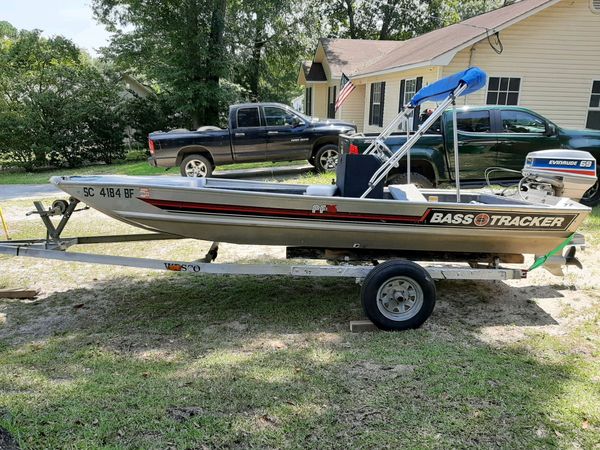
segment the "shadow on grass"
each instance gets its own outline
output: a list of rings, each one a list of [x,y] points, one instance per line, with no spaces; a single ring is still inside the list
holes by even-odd
[[[331,448],[504,446],[523,447],[560,445],[582,438],[573,431],[572,418],[561,417],[557,400],[578,381],[576,362],[544,361],[519,348],[493,348],[479,341],[472,332],[485,325],[545,325],[554,320],[523,296],[559,296],[553,289],[532,287],[526,291],[502,284],[471,282],[445,282],[439,286],[439,308],[423,329],[408,332],[353,334],[346,332],[348,321],[360,317],[359,287],[346,280],[237,277],[200,278],[166,275],[145,282],[134,279],[114,279],[90,289],[77,289],[53,295],[36,304],[5,303],[5,343],[0,346],[0,398],[7,409],[0,411],[0,422],[24,447],[109,446],[137,448],[255,448],[310,447]],[[515,308],[514,315],[499,314],[498,309]],[[439,334],[439,328],[452,328],[453,333]],[[468,318],[477,311],[478,322]]]

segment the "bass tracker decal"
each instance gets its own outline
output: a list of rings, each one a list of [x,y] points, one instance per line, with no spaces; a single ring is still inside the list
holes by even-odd
[[[429,225],[479,228],[502,229],[543,230],[566,230],[577,215],[575,214],[538,214],[516,213],[495,213],[477,212],[461,210],[439,210],[431,209],[424,223]]]

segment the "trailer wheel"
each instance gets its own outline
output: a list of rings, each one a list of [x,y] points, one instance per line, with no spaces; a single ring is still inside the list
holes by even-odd
[[[210,177],[213,169],[212,165],[208,159],[201,155],[193,154],[184,158],[180,165],[180,172],[182,176],[187,177]]]
[[[362,304],[366,315],[377,327],[384,330],[395,331],[418,328],[424,323],[431,314],[435,306],[436,294],[435,283],[426,270],[417,264],[409,261],[396,260],[383,263],[371,270],[364,280],[361,293]]]

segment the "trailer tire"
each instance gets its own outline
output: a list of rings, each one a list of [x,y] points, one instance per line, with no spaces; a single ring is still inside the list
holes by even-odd
[[[326,144],[319,148],[314,155],[313,161],[309,160],[310,163],[315,166],[317,172],[322,173],[336,170],[337,165],[339,161],[340,153],[339,146],[335,144]]]
[[[429,189],[434,187],[434,183],[430,179],[423,175],[415,172],[411,172],[410,178],[412,184],[416,185],[417,188],[424,189]],[[395,184],[407,184],[407,175],[404,173],[397,173],[389,176],[386,181],[386,185]]]
[[[417,264],[410,261],[398,260],[391,260],[378,265],[365,277],[361,292],[361,299],[364,311],[368,318],[380,329],[390,331],[396,331],[419,328],[431,314],[434,308],[436,299],[436,290],[434,281],[426,270]]]
[[[180,165],[180,172],[182,176],[187,177],[210,177],[212,173],[213,169],[212,163],[205,157],[201,155],[197,154],[192,154],[185,157],[182,161]]]

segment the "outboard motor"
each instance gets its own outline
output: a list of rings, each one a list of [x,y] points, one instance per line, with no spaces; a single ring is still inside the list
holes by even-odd
[[[596,168],[596,160],[590,153],[583,151],[557,149],[531,152],[527,156],[524,168],[522,170],[523,178],[519,185],[521,197],[529,201],[544,203],[548,196],[557,197],[565,197],[578,201],[583,197],[584,193],[592,187],[597,181]]]

